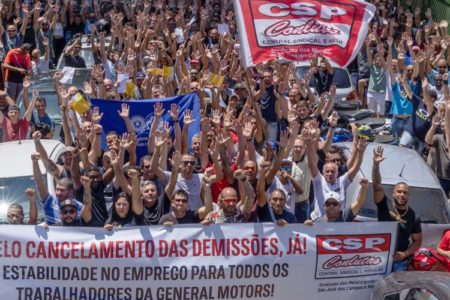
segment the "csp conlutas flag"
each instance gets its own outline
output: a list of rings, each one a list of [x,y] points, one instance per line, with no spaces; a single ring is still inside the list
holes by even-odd
[[[276,58],[284,58],[295,61],[307,61],[318,55],[326,57],[343,67],[348,65],[356,56],[364,42],[368,31],[369,22],[374,17],[375,5],[361,1],[341,0],[330,1],[314,0],[303,1],[293,0],[233,0],[237,17],[244,64],[247,67]]]

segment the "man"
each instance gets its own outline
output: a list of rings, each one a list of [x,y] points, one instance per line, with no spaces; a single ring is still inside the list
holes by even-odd
[[[85,176],[80,177],[85,180],[89,179],[90,185],[88,189],[90,196],[92,205],[91,214],[91,226],[102,227],[108,217],[108,213],[105,200],[105,195],[104,191],[108,184],[113,180],[114,174],[113,168],[109,168],[101,175],[100,170],[97,166],[90,166],[84,169]],[[85,187],[86,186],[82,185],[82,189],[76,192],[80,195],[77,199],[81,199],[85,192]]]
[[[373,198],[377,207],[378,215],[378,221],[391,221],[398,222],[399,228],[396,251],[393,256],[394,262],[393,271],[406,271],[408,259],[413,254],[421,247],[422,239],[422,235],[420,217],[416,215],[413,209],[408,206],[409,188],[407,184],[403,182],[397,183],[394,187],[392,195],[393,199],[392,203],[393,209],[390,209],[388,205],[388,199],[385,194],[384,189],[381,183],[381,178],[379,166],[384,159],[382,146],[379,146],[374,150],[372,176],[374,193]]]
[[[140,196],[141,201],[134,205],[133,209],[137,215],[143,215],[145,224],[150,225],[158,225],[161,217],[170,212],[172,194],[177,180],[181,162],[181,153],[177,151],[173,153],[171,162],[172,164],[172,172],[168,183],[161,194],[158,196],[156,184],[152,181],[144,181],[141,183]],[[140,182],[133,182],[133,185],[138,185]],[[148,163],[150,167],[150,162],[144,162],[144,164]]]
[[[22,25],[18,34],[17,32],[17,28],[16,24],[9,24],[6,29],[6,32],[3,26],[0,21],[0,33],[4,47],[5,54],[6,54],[12,49],[21,47],[24,41],[24,37],[26,29],[27,24],[26,21],[28,14],[27,12],[23,11],[25,15],[24,19],[22,21]]]
[[[203,206],[203,204],[200,196],[201,192],[201,185],[203,174],[194,173],[195,159],[191,154],[183,154],[181,158],[182,167],[175,186],[174,190],[181,190],[187,193],[189,197],[189,209],[198,209]],[[159,165],[160,156],[162,147],[166,141],[166,139],[157,139],[155,142],[155,152],[152,157],[152,170],[161,181],[166,181],[171,176],[171,172],[163,171]],[[216,150],[212,155],[213,164],[214,164],[215,175],[210,176],[211,184],[221,180],[223,177],[223,173],[218,161],[218,154]]]
[[[293,162],[292,167],[292,177],[299,183],[303,190],[303,193],[296,195],[295,204],[295,213],[297,220],[301,223],[309,218],[310,208],[309,198],[310,194],[311,182],[311,173],[308,167],[308,163],[306,153],[306,145],[301,137],[296,137],[295,139],[291,157],[289,159]]]
[[[267,70],[263,72],[262,77],[260,81],[260,86],[258,91],[255,96],[255,100],[259,102],[261,113],[263,117],[267,123],[268,137],[266,138],[273,140],[277,140],[278,130],[278,120],[276,112],[276,107],[277,97],[275,93],[275,86],[273,83],[272,71]]]
[[[425,137],[431,125],[431,119],[435,109],[434,103],[437,98],[437,93],[434,91],[428,91],[428,82],[425,77],[422,82],[423,100],[415,94],[411,96],[411,100],[413,108],[413,112],[410,118],[407,120],[406,127],[400,139],[400,146],[415,149],[421,155],[425,148]]]
[[[297,221],[295,215],[290,212],[285,208],[286,200],[286,195],[283,190],[277,189],[273,190],[269,198],[269,202],[267,199],[265,190],[266,180],[266,173],[268,169],[269,163],[266,161],[262,161],[260,164],[261,171],[257,186],[257,212],[258,218],[260,222],[276,222],[277,225],[281,226],[285,225],[289,223],[296,223]]]
[[[30,74],[31,70],[31,62],[30,53],[32,45],[25,43],[19,48],[15,48],[10,50],[6,56],[3,66],[6,70],[5,77],[5,86],[8,94],[12,99],[16,100],[23,87],[23,80],[26,75]]]
[[[24,216],[23,207],[19,204],[14,203],[14,204],[9,205],[7,212],[8,224],[17,225],[21,225],[25,224],[24,221]],[[35,225],[37,223],[37,219],[38,215],[36,203],[36,196],[35,198],[36,190],[29,188],[25,190],[25,194],[29,202],[29,220],[27,224],[31,225]]]
[[[325,195],[325,200],[324,204],[325,214],[313,221],[309,220],[305,221],[305,224],[310,226],[316,223],[344,222],[352,222],[355,218],[359,212],[365,201],[368,188],[368,180],[364,178],[360,180],[360,188],[358,196],[356,200],[352,203],[351,207],[347,207],[343,212],[341,209],[341,203],[339,200],[339,194],[335,192],[330,192]]]
[[[32,101],[27,110],[23,118],[20,118],[20,108],[16,105],[9,105],[8,109],[8,113],[6,117],[0,113],[0,123],[3,130],[3,141],[9,141],[22,140],[26,138],[28,131],[28,126],[30,122],[34,106],[35,106],[36,98],[34,95]]]
[[[188,209],[188,205],[189,197],[185,191],[181,190],[176,191],[173,196],[171,202],[171,212],[168,213],[162,216],[159,222],[160,225],[169,226],[176,224],[194,224],[198,223],[206,217],[208,213],[212,211],[212,201],[210,185],[211,185],[211,177],[205,174],[202,178],[203,184],[203,189],[205,201],[205,205],[199,208],[194,210]]]
[[[307,151],[308,164],[311,172],[315,195],[314,210],[311,214],[311,218],[314,220],[324,214],[324,197],[326,193],[333,191],[340,194],[341,209],[345,209],[345,194],[348,187],[359,170],[362,162],[365,149],[368,143],[362,138],[356,141],[356,147],[353,148],[357,151],[356,156],[356,161],[346,173],[342,176],[338,177],[338,165],[333,162],[328,162],[324,164],[323,171],[323,175],[320,173],[318,168],[315,147],[317,137],[315,137],[309,132],[305,132],[303,137],[305,142],[308,146]]]
[[[89,188],[91,184],[91,178],[82,176],[81,179],[82,184],[84,189],[83,204],[80,215],[77,212],[79,202],[74,199],[65,199],[59,203],[60,211],[60,221],[53,225],[55,226],[82,226],[91,225],[92,217],[91,209],[92,203],[92,197]]]
[[[247,222],[252,211],[255,195],[253,188],[247,179],[247,178],[243,171],[238,169],[234,173],[234,177],[239,183],[239,185],[243,185],[244,194],[239,198],[235,189],[231,187],[227,187],[222,190],[219,196],[220,209],[217,211],[213,211],[208,214],[202,223],[206,225],[209,224],[238,223]]]
[[[324,92],[329,92],[331,86],[333,82],[334,74],[334,70],[328,60],[324,57],[320,57],[320,65],[318,61],[319,57],[313,59],[311,66],[311,70],[314,76],[314,81],[316,88],[317,93],[320,97]]]
[[[46,112],[47,103],[45,97],[36,97],[35,109],[32,114],[31,123],[34,127],[34,131],[40,131],[42,135],[42,138],[47,139],[51,139],[54,133],[55,125],[53,118],[49,116]]]
[[[53,36],[54,32],[53,27],[54,29],[54,24],[50,24],[48,20],[44,17],[35,17],[35,22],[33,26],[35,30],[35,33],[36,45],[40,52],[40,53],[44,53],[46,50],[46,46],[44,43],[44,39],[47,38],[47,41],[49,45],[53,45]],[[49,47],[49,59],[53,62],[55,57],[53,49],[53,47]]]
[[[31,53],[32,74],[34,75],[38,75],[44,73],[49,72],[49,56],[50,50],[49,41],[47,37],[44,37],[43,42],[44,48],[45,46],[45,51],[44,56],[41,56],[41,53],[39,49],[34,49]]]
[[[40,158],[40,153],[33,153],[31,157],[33,165],[33,174],[37,189],[44,211],[46,224],[51,225],[61,222],[60,209],[60,202],[68,199],[73,200],[73,202],[79,215],[80,214],[83,206],[81,203],[73,199],[73,195],[74,189],[72,180],[68,178],[63,178],[58,180],[56,184],[56,191],[55,195],[51,195],[48,190],[42,176],[38,162]]]
[[[80,56],[81,46],[82,46],[81,42],[81,38],[77,38],[72,44],[67,46],[65,51],[64,52],[64,59],[65,65],[66,67],[81,68],[86,68],[86,64],[84,58]]]

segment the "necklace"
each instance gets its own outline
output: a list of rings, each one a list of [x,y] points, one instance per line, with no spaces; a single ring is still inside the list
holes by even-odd
[[[407,221],[402,218],[405,216],[409,209],[409,206],[403,214],[399,214],[399,213],[396,207],[394,205],[395,212],[393,211],[389,211],[390,215],[397,221],[403,224],[407,223],[405,222]]]

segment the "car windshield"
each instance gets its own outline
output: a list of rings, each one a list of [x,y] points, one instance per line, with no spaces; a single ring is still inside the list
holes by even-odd
[[[350,88],[351,86],[351,82],[347,72],[346,73],[345,69],[339,68],[334,68],[333,84],[335,84],[337,88]],[[297,67],[297,77],[301,79],[304,78],[305,74],[309,71],[309,67],[303,66],[299,67]],[[311,78],[309,82],[309,86],[314,88],[315,87],[314,82],[314,77],[311,77]]]
[[[421,218],[422,222],[427,223],[447,223],[449,218],[446,213],[447,210],[443,201],[447,201],[440,189],[434,189],[415,187],[409,187],[409,199],[408,204]],[[377,218],[377,211],[376,206],[373,201],[373,193],[372,184],[369,182],[369,189],[366,196],[366,200],[364,205],[360,211],[359,215],[364,217]],[[393,185],[383,185],[385,193],[388,197],[388,204],[391,210],[392,208],[392,197]]]
[[[0,178],[0,223],[7,223],[7,209],[10,204],[14,203],[22,205],[24,211],[25,221],[27,224],[29,217],[29,203],[24,193],[26,189],[31,187],[35,189],[35,184],[33,176],[27,176],[23,177],[5,178]],[[44,212],[43,214],[42,206],[37,202],[38,214],[38,221],[43,220]],[[47,176],[43,175],[43,180],[46,184],[46,177]],[[36,201],[40,201],[38,195],[36,195]]]

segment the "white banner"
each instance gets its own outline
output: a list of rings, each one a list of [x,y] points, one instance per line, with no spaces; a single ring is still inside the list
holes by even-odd
[[[320,224],[309,227],[297,224],[280,227],[270,224],[237,224],[202,226],[196,225],[167,228],[159,226],[122,229],[112,232],[106,232],[101,228],[85,228],[51,227],[47,232],[41,227],[0,225],[0,281],[1,299],[44,300],[106,300],[159,299],[163,300],[262,299],[299,299],[300,294],[302,299],[368,299],[376,279],[390,272],[396,237],[397,223],[386,223],[354,223]]]

